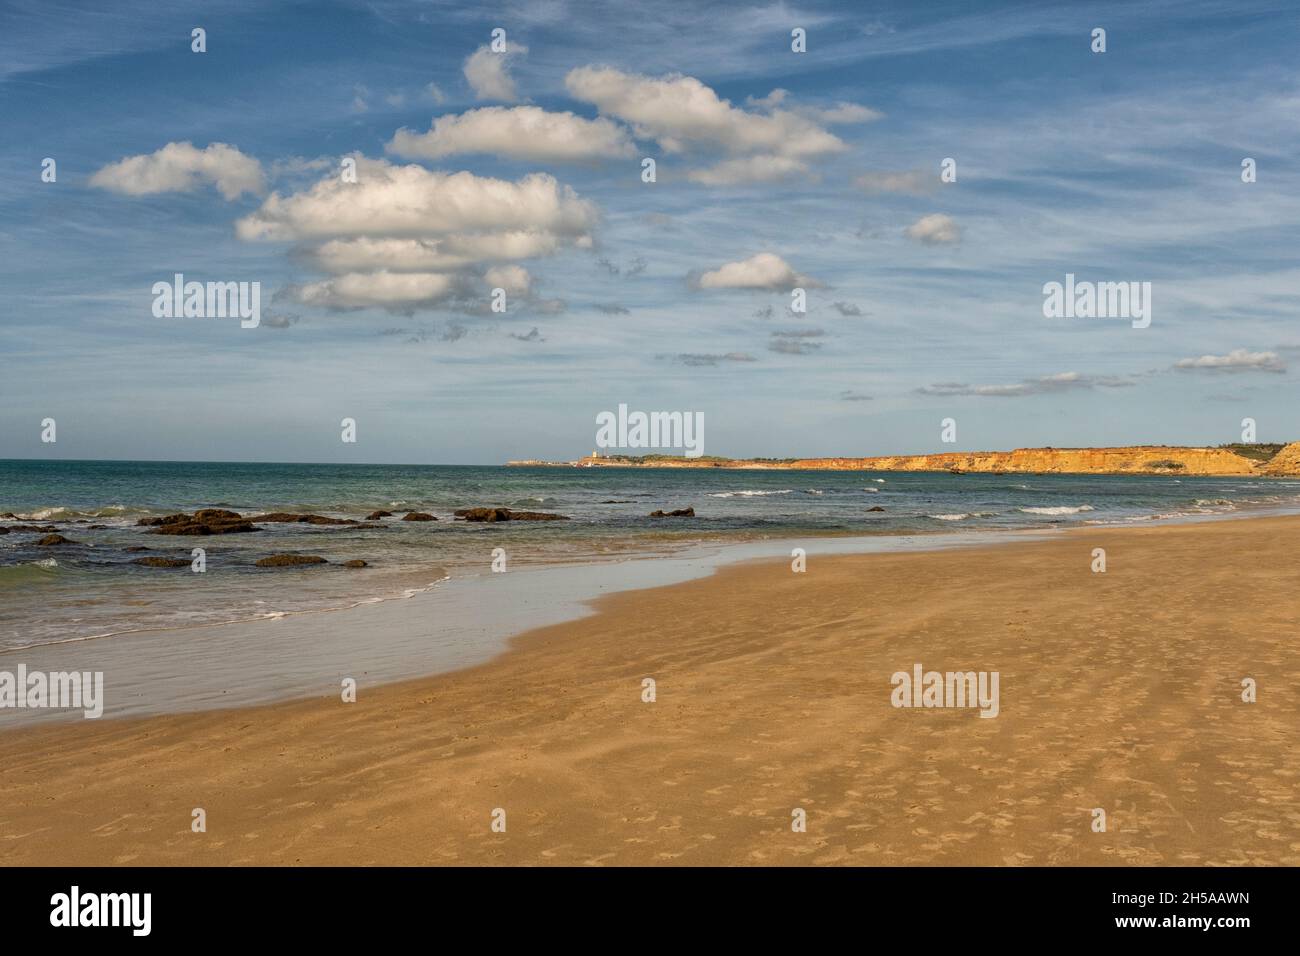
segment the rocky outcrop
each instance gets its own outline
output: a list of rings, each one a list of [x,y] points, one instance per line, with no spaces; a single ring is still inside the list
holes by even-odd
[[[56,532],[57,528],[52,525],[17,525],[11,526],[6,530],[15,533],[35,533],[46,534]]]
[[[155,528],[148,533],[166,535],[189,536],[200,536],[254,532],[260,530],[250,522],[241,520],[225,522],[196,522],[172,523]]]
[[[149,556],[130,560],[131,564],[154,568],[178,568],[190,566],[191,562],[189,559],[160,557]]]
[[[384,518],[393,516],[395,513],[385,510],[377,510],[369,514],[365,519],[365,521],[376,521]]]
[[[508,508],[486,507],[456,509],[454,516],[462,520],[473,522],[536,521],[571,520],[567,516],[550,513],[529,511],[514,511]]]
[[[324,558],[312,555],[290,554],[276,554],[257,560],[254,566],[266,568],[325,564],[329,563]]]
[[[149,533],[167,535],[194,536],[252,532],[260,530],[249,521],[236,512],[221,509],[202,509],[190,515],[182,513],[159,517],[149,517],[138,519],[137,525],[152,528]]]
[[[353,559],[343,563],[343,566],[347,568],[357,569],[369,567],[366,561],[359,559]]]
[[[357,525],[356,520],[334,518],[313,514],[306,514],[278,512],[252,516],[245,520],[257,523],[300,523],[318,525]]]
[[[400,520],[405,521],[420,522],[437,521],[438,519],[431,514],[419,512],[409,512]]]
[[[48,534],[38,540],[35,545],[45,547],[73,544],[80,544],[80,542],[73,541],[59,534]]]
[[[874,506],[866,509],[867,512],[883,512],[887,509],[881,506]]]
[[[1272,459],[1262,466],[1260,470],[1262,474],[1276,476],[1300,476],[1300,442],[1293,442],[1286,445],[1275,454]]]
[[[695,517],[695,512],[692,506],[687,508],[669,511],[657,510],[652,513],[648,516],[654,518],[677,517]]]

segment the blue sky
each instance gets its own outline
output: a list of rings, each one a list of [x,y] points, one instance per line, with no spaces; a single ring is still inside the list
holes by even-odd
[[[1237,442],[1245,416],[1257,420],[1260,440],[1300,439],[1299,368],[1300,109],[1295,8],[1288,3],[902,4],[320,3],[5,3],[0,27],[0,457],[124,458],[476,463],[588,453],[598,412],[618,408],[703,412],[706,455],[862,455],[1025,446]],[[155,319],[151,286],[180,272],[195,280],[261,282],[263,324],[246,330],[234,319]],[[1070,273],[1082,280],[1151,282],[1153,322],[1044,318],[1042,286]],[[349,193],[339,184],[342,158],[356,158],[361,180]],[[489,288],[509,285],[507,313],[488,311]],[[507,54],[483,51],[496,27],[506,30]],[[940,444],[940,420],[957,420],[957,445]],[[791,313],[791,286],[807,288],[807,313]],[[357,420],[357,443],[339,442],[341,418]],[[40,443],[42,419],[58,421],[57,444]],[[939,182],[941,160],[956,159],[957,182]],[[206,29],[207,53],[191,52],[192,28]],[[641,182],[642,158],[656,158],[657,182]],[[790,51],[794,27],[807,30],[807,53]],[[57,182],[41,182],[43,158],[57,160]],[[1106,29],[1106,53],[1090,51],[1093,28]],[[1257,161],[1257,182],[1242,183],[1243,158]]]

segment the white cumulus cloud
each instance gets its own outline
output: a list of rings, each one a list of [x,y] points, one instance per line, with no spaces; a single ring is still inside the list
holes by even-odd
[[[153,153],[131,156],[101,168],[89,180],[91,186],[134,196],[174,192],[188,192],[207,184],[214,185],[225,199],[234,200],[245,192],[259,194],[265,190],[265,177],[259,161],[248,156],[235,147],[222,143],[213,143],[200,150],[188,142],[172,142]]]
[[[339,311],[372,307],[407,313],[434,307],[483,314],[489,290],[503,287],[514,299],[542,312],[563,309],[564,302],[536,298],[532,276],[517,261],[553,255],[566,248],[591,249],[600,210],[549,175],[536,172],[513,182],[476,176],[468,172],[446,173],[357,156],[354,183],[333,172],[298,193],[270,195],[258,210],[236,222],[236,234],[245,241],[295,241],[305,244],[294,250],[295,259],[331,277],[292,287],[289,291],[301,303]]]
[[[959,225],[947,215],[937,213],[922,217],[905,230],[905,235],[909,238],[927,244],[954,244],[960,242],[962,233]]]
[[[487,107],[437,118],[429,131],[421,133],[407,129],[398,130],[386,147],[389,152],[408,158],[437,159],[457,154],[486,153],[518,159],[567,162],[630,157],[635,153],[633,144],[624,128],[606,118],[586,119],[569,112],[549,112],[535,106]]]
[[[354,273],[304,285],[297,290],[296,298],[304,304],[339,310],[378,306],[398,311],[435,305],[451,297],[456,290],[456,277],[447,274],[411,273],[393,273],[382,271],[373,273]]]
[[[798,273],[779,256],[771,253],[760,253],[744,260],[725,264],[717,269],[703,273],[694,282],[699,288],[710,289],[736,288],[742,289],[788,290],[797,287],[814,287],[821,285],[816,280]]]
[[[303,258],[324,271],[335,274],[386,269],[393,272],[428,272],[460,270],[480,263],[527,259],[554,255],[563,245],[561,238],[550,233],[518,231],[454,235],[433,239],[365,237],[331,240],[303,254]]]
[[[487,45],[480,47],[465,60],[463,72],[477,98],[507,102],[514,102],[519,99],[514,80],[509,71],[509,62],[511,58],[527,53],[527,47],[513,43],[507,43],[505,51],[495,52]]]
[[[774,93],[763,99],[749,102],[758,109],[743,109],[718,96],[714,90],[694,77],[678,74],[656,77],[627,73],[611,67],[586,66],[569,71],[565,86],[576,99],[595,105],[601,113],[630,123],[637,138],[654,139],[667,154],[679,154],[694,151],[721,153],[726,158],[711,170],[697,171],[690,176],[697,182],[716,185],[769,180],[807,171],[807,161],[843,151],[847,146],[809,115],[781,107],[786,95]],[[833,115],[843,122],[855,110],[841,110]]]
[[[243,240],[294,240],[365,236],[388,237],[436,237],[452,233],[527,230],[547,232],[576,239],[588,236],[599,216],[597,207],[546,173],[532,173],[515,182],[479,176],[466,172],[448,173],[433,171],[417,165],[394,165],[385,161],[360,158],[357,163],[357,182],[350,183],[335,175],[325,177],[308,190],[285,197],[273,192],[257,211],[236,221],[236,233]]]

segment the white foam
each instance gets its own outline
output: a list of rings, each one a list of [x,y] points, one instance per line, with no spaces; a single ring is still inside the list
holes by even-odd
[[[727,492],[711,493],[707,496],[720,498],[743,497],[758,497],[789,494],[792,493],[792,489],[785,489],[783,490],[744,490]]]

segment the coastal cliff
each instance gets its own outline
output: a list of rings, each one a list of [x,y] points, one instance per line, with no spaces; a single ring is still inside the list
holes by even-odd
[[[529,460],[507,462],[512,466],[718,468],[750,470],[914,471],[974,473],[1139,474],[1214,476],[1300,476],[1300,441],[1285,445],[1267,444],[1208,447],[1163,446],[1159,445],[1104,448],[1029,448],[990,452],[949,452],[921,455],[783,459],[733,459],[713,457],[690,458],[664,455],[597,455],[568,462]]]

